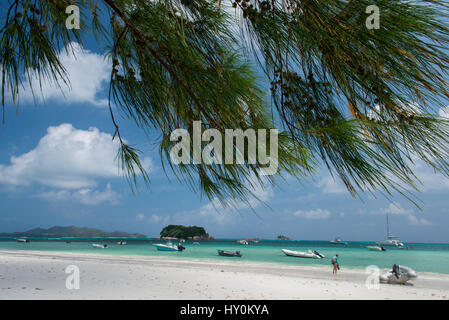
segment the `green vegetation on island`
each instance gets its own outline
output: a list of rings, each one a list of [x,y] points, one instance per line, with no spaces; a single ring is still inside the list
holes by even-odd
[[[209,235],[203,227],[195,226],[172,225],[167,225],[169,226],[164,227],[160,233],[161,237],[171,237],[181,239],[210,239]]]
[[[22,232],[6,233],[0,233],[0,237],[44,237],[57,238],[61,237],[94,238],[104,238],[108,237],[115,238],[147,238],[147,236],[142,234],[134,233],[136,234],[130,234],[122,231],[106,232],[102,230],[93,228],[70,226],[66,227],[60,226],[55,226],[47,229],[41,228],[36,228],[26,231]]]
[[[292,240],[292,239],[283,235],[278,235],[277,240]]]

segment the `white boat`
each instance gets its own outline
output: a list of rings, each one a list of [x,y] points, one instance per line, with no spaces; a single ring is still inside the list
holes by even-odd
[[[236,242],[242,245],[249,245],[249,242],[246,240],[239,240]]]
[[[125,245],[128,243],[124,241],[120,241],[116,243],[119,245]]]
[[[185,250],[185,246],[184,248],[181,244],[175,245],[172,244],[172,243],[169,243],[165,244],[153,244],[153,246],[156,246],[157,250],[160,251],[181,251]]]
[[[322,254],[317,251],[307,250],[309,251],[305,252],[294,251],[286,249],[283,249],[281,250],[285,255],[294,257],[307,258],[320,259],[325,257],[326,256]]]
[[[381,246],[399,247],[400,248],[404,247],[404,245],[403,243],[399,241],[398,237],[394,236],[393,237],[390,233],[389,226],[389,216],[387,212],[386,216],[387,220],[387,239],[383,241],[376,242],[376,245]]]
[[[387,250],[383,247],[379,246],[367,246],[368,249],[372,251],[385,251]]]
[[[329,244],[346,245],[347,245],[347,242],[342,241],[341,238],[337,237],[338,238],[333,239],[335,240],[329,241]]]
[[[197,242],[193,242],[194,245],[199,245],[201,243]]]
[[[24,238],[20,238],[15,240],[18,242],[25,243],[31,242],[29,241],[31,240]]]
[[[404,245],[403,243],[399,241],[398,237],[393,236],[389,235],[386,240],[382,241],[376,242],[377,245],[382,246],[388,246],[401,248],[405,246]]]
[[[379,276],[379,280],[381,283],[396,284],[404,284],[408,281],[417,279],[418,277],[417,272],[410,268],[411,267],[403,266],[399,265],[398,268],[399,270],[398,275],[395,275],[392,270],[384,274]]]
[[[108,247],[108,245],[106,244],[100,245],[102,244],[93,244],[91,245],[95,248],[101,248],[103,249]]]

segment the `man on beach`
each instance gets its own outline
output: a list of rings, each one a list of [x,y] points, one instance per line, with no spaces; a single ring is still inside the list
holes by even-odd
[[[340,268],[339,269],[338,257],[339,257],[337,253],[332,259],[333,270],[333,274],[336,274],[337,272]]]

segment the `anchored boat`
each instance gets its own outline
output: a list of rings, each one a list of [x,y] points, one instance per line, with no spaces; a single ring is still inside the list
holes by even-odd
[[[153,244],[153,246],[156,246],[157,250],[160,251],[181,251],[185,250],[185,246],[184,248],[181,244],[175,245],[172,244],[172,243],[169,243],[165,244]]]
[[[294,257],[307,258],[320,259],[325,257],[326,256],[322,254],[315,250],[315,251],[308,250],[307,252],[292,251],[292,250],[283,249],[281,250],[285,255]]]
[[[93,244],[91,245],[95,248],[101,248],[103,249],[108,247],[108,245],[106,244],[100,245],[102,244]]]
[[[386,251],[386,249],[384,247],[380,246],[367,246],[368,249],[372,251]]]
[[[235,257],[242,257],[242,253],[241,255],[240,251],[235,251],[235,252],[223,250],[217,249],[217,251],[220,256]]]
[[[337,237],[338,238],[333,239],[335,240],[329,241],[329,244],[338,245],[347,245],[347,242],[342,241],[341,238]]]
[[[389,216],[387,212],[386,216],[387,222],[387,239],[383,241],[376,242],[376,245],[381,246],[386,246],[402,248],[404,247],[404,244],[403,243],[399,241],[398,237],[394,236],[390,234],[389,223]]]

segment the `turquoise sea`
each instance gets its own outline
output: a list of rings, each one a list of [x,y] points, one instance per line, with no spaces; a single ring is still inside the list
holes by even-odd
[[[71,239],[71,243],[66,243],[66,239],[31,239],[31,243],[20,243],[12,239],[0,239],[0,250],[28,250],[101,254],[139,256],[164,256],[182,259],[202,259],[228,261],[267,262],[288,265],[321,265],[330,266],[330,261],[333,256],[338,253],[341,266],[345,268],[364,268],[370,265],[376,265],[381,268],[389,268],[395,263],[409,266],[419,272],[428,272],[449,274],[449,244],[435,244],[405,243],[408,249],[387,248],[386,252],[369,251],[366,246],[374,244],[367,242],[348,242],[348,245],[333,245],[325,241],[294,241],[260,240],[258,244],[241,245],[232,240],[200,241],[198,245],[189,240],[182,244],[187,248],[182,252],[166,252],[158,251],[152,244],[165,242],[154,240],[132,239],[126,239],[127,244],[122,246],[116,244],[119,239]],[[318,251],[327,256],[323,259],[308,259],[288,257],[281,252],[283,248],[292,250],[305,251],[309,249]],[[243,258],[222,257],[217,254],[217,249],[232,250],[240,250],[243,255]],[[100,249],[92,247],[92,243],[108,244],[108,249]]]

